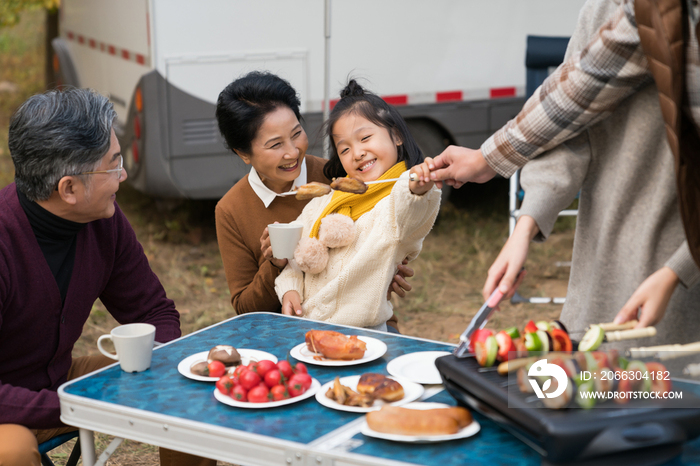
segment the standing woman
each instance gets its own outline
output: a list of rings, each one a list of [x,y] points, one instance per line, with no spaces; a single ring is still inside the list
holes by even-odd
[[[286,259],[273,259],[266,225],[276,222],[287,223],[296,220],[309,200],[297,200],[295,196],[277,196],[312,181],[330,183],[323,173],[325,159],[306,154],[309,142],[306,134],[300,123],[299,99],[296,92],[288,82],[270,73],[256,71],[248,74],[228,85],[219,95],[216,112],[219,129],[229,148],[251,167],[250,173],[235,184],[216,206],[216,225],[218,242],[231,295],[231,303],[237,314],[260,311],[281,312],[281,305],[274,289],[274,281],[287,263]],[[410,287],[403,277],[413,275],[413,271],[402,264],[397,264],[399,272],[389,289],[402,297]],[[392,316],[387,323],[390,331],[398,332],[396,316]]]

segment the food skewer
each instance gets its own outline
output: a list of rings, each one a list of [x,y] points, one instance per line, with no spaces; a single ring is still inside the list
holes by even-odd
[[[389,179],[379,180],[364,182],[366,185],[382,183],[399,181],[400,178],[392,178],[394,179]],[[412,181],[416,181],[419,179],[418,178],[417,174],[413,173],[412,172],[409,176],[409,180]]]
[[[356,191],[342,189],[342,185],[337,185],[337,187],[333,187],[323,183],[314,182],[301,186],[294,190],[282,193],[278,193],[277,196],[282,196],[299,195],[299,189],[311,185],[321,188],[311,197],[319,197],[329,193],[333,189],[344,192],[354,192]],[[381,183],[394,182],[398,181],[400,178],[387,179],[364,182],[350,178],[358,184],[368,185]],[[418,177],[415,173],[411,173],[409,177],[410,181],[417,181]],[[362,194],[359,191],[358,194]]]
[[[604,331],[625,330],[632,329],[638,324],[638,320],[633,320],[620,324],[615,324],[614,322],[606,323],[602,323],[598,324]]]
[[[656,335],[656,331],[655,327],[644,327],[646,328],[625,330],[606,331],[605,334],[604,341],[608,342],[617,341],[640,338],[651,337]]]
[[[684,345],[681,345],[681,348],[677,348],[672,351],[664,351],[657,355],[660,360],[666,360],[686,356],[693,354],[700,353],[700,342],[696,342],[688,344]]]
[[[582,338],[578,348],[581,351],[589,351],[597,349],[603,342],[610,342],[641,338],[656,336],[656,331],[655,327],[647,327],[639,329],[621,330],[605,331],[601,325],[591,325],[589,329]]]
[[[675,351],[683,351],[685,345],[679,344],[672,344],[668,345],[663,345],[647,347],[640,347],[630,348],[627,352],[626,350],[626,355],[635,358],[639,358],[656,357],[658,352]]]

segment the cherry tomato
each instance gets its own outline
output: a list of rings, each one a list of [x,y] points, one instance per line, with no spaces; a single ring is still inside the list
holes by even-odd
[[[252,361],[248,364],[247,368],[252,371],[255,372],[257,372],[257,366],[258,362],[256,361]]]
[[[240,383],[245,389],[250,390],[259,385],[261,381],[260,376],[256,373],[252,371],[248,370],[241,374],[239,379]]]
[[[223,376],[226,372],[226,367],[222,362],[218,361],[212,361],[207,366],[210,377],[219,377]]]
[[[236,384],[240,383],[240,377],[243,372],[248,371],[248,368],[244,365],[240,365],[235,368],[231,377]]]
[[[261,378],[263,378],[270,371],[277,368],[276,364],[269,360],[262,360],[257,363],[256,371]]]
[[[291,398],[288,388],[281,384],[279,384],[272,387],[270,391],[272,397],[274,401],[278,401]]]
[[[305,364],[301,362],[297,362],[293,367],[293,372],[296,373],[301,373],[308,374],[308,370]]]
[[[311,376],[307,373],[298,373],[293,376],[294,378],[295,376],[296,381],[301,382],[304,389],[304,390],[308,390],[312,384],[312,380]]]
[[[282,383],[284,378],[280,370],[276,369],[270,371],[265,374],[264,379],[265,384],[270,388],[271,388]]]
[[[270,401],[269,396],[269,390],[266,386],[262,386],[258,385],[250,390],[248,393],[248,401],[254,403],[262,403]]]
[[[229,376],[225,375],[221,377],[216,383],[216,387],[222,394],[229,395],[234,385],[235,385],[232,378]]]
[[[292,398],[293,397],[299,396],[307,390],[304,386],[306,381],[302,378],[300,378],[301,374],[295,374],[288,380],[288,390]]]
[[[293,375],[293,371],[291,366],[289,362],[286,360],[280,360],[277,364],[278,369],[280,370],[286,379],[288,379]]]
[[[247,395],[248,391],[240,385],[236,385],[232,390],[230,396],[234,399],[238,401],[246,402],[247,400]]]

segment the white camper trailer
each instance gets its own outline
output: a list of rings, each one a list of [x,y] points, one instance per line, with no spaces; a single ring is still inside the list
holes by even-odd
[[[525,90],[525,48],[527,35],[571,36],[583,0],[258,0],[62,0],[60,14],[60,37],[53,42],[62,83],[95,89],[111,98],[118,115],[118,133],[131,183],[141,191],[164,197],[218,198],[248,171],[247,166],[225,148],[213,115],[218,94],[232,80],[251,70],[268,70],[287,79],[299,92],[312,155],[324,155],[323,140],[317,135],[323,116],[326,84],[332,102],[349,77],[361,78],[361,83],[399,108],[426,155],[436,156],[448,143],[475,147],[520,110]]]

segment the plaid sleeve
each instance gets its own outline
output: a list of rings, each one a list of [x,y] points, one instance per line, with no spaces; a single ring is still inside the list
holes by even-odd
[[[584,129],[609,115],[615,107],[637,89],[653,80],[641,46],[634,14],[634,0],[626,0],[598,32],[591,43],[556,69],[534,93],[517,116],[483,143],[481,148],[482,154],[491,167],[504,177],[509,177],[529,160],[573,137]]]

